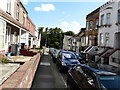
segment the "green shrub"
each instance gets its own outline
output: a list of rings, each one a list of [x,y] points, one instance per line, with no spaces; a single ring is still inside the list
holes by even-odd
[[[0,63],[9,63],[10,62],[9,58],[8,60],[7,57],[4,55],[0,53]]]
[[[1,63],[9,63],[11,61],[8,59],[4,58],[0,58]]]

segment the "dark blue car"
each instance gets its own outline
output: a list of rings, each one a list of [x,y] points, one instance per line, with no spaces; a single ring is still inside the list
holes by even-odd
[[[84,54],[80,52],[72,52],[78,57],[79,61],[86,61],[85,54]]]
[[[77,57],[73,52],[67,51],[60,51],[58,55],[58,57],[56,63],[58,67],[59,71],[66,71],[70,69],[68,68],[71,68],[73,66],[80,64],[80,63]]]
[[[108,71],[102,70],[93,68],[89,66],[80,64],[81,65],[78,65],[74,67],[70,70],[68,71],[67,80],[67,84],[69,89],[74,90],[72,89],[83,90],[120,90],[120,76],[119,74],[114,72],[115,73]]]

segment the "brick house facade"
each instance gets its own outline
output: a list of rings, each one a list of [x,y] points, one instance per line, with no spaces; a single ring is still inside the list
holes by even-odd
[[[98,44],[98,32],[99,18],[99,9],[101,8],[98,8],[86,16],[86,29],[85,33],[86,39],[86,47],[91,46],[97,46]]]
[[[35,33],[37,32],[36,27],[30,18],[29,19],[28,13],[24,6],[20,0],[3,0],[2,4],[1,2],[0,5],[0,41],[1,39],[0,46],[0,51],[5,50],[7,52],[10,45],[13,44],[19,44],[24,43],[25,45],[29,45],[31,48],[35,44],[37,40],[37,36],[39,36]]]

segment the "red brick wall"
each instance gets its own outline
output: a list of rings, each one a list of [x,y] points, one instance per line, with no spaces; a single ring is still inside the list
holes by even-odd
[[[39,53],[33,57],[30,61],[24,63],[15,73],[11,75],[12,76],[8,78],[0,87],[0,89],[11,88],[15,88],[13,89],[18,88],[30,88],[32,84],[32,82],[34,78],[35,73],[37,69],[40,59],[42,55],[43,54]]]

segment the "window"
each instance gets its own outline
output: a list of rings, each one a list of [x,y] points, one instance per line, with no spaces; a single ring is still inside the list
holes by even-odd
[[[92,36],[90,34],[89,39],[89,46],[93,45],[92,44]]]
[[[16,19],[19,20],[19,5],[17,3],[16,10]]]
[[[120,64],[120,59],[112,57],[112,62],[119,64]]]
[[[118,10],[118,23],[120,23],[120,10]]]
[[[86,36],[86,45],[88,45],[88,36]]]
[[[89,27],[89,22],[86,22],[86,28],[88,31]]]
[[[96,86],[95,81],[95,77],[90,70],[87,69],[83,67],[82,68],[78,66],[76,68],[76,72],[77,70],[76,76],[81,77],[77,79],[83,83],[79,83],[84,87],[89,88],[93,88],[93,90]]]
[[[100,45],[103,45],[103,41],[104,37],[103,33],[100,33]]]
[[[95,25],[96,25],[95,28],[98,29],[99,24],[99,20],[97,18]]]
[[[26,38],[27,36],[26,32],[22,30],[21,33],[21,39],[22,43],[25,43],[26,42]]]
[[[81,43],[84,43],[84,37],[81,38]]]
[[[0,49],[4,49],[4,39],[5,27],[4,29],[5,25],[4,21],[0,20]]]
[[[9,27],[7,27],[6,30],[5,43],[6,45],[9,41],[10,43],[10,34],[11,28]]]
[[[23,25],[25,25],[25,12],[23,12]]]
[[[7,0],[7,12],[10,13],[11,13],[11,0]]]
[[[106,24],[109,25],[110,25],[110,19],[111,13],[107,13],[106,18]]]
[[[104,25],[104,15],[105,14],[101,15],[101,25]]]
[[[74,55],[76,54],[70,53],[64,53],[62,54],[63,56],[62,55],[63,59],[74,59],[78,58]]]
[[[109,33],[105,33],[105,45],[108,46],[109,44]]]
[[[120,7],[120,0],[118,3],[118,7]]]
[[[92,30],[92,26],[93,22],[91,20],[90,22],[90,30]]]

